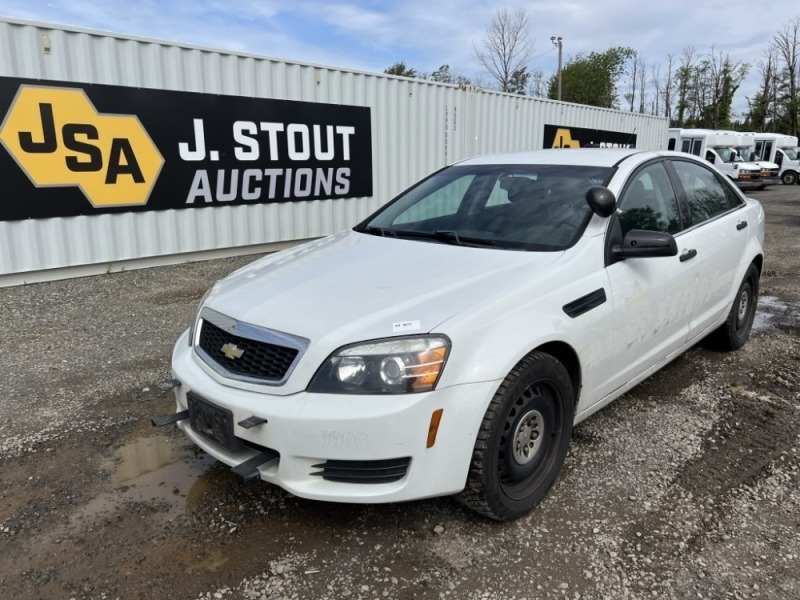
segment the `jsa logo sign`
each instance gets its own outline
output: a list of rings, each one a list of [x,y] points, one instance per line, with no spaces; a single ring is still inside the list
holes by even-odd
[[[94,207],[135,206],[146,204],[164,161],[162,156],[136,116],[99,114],[81,89],[43,87],[22,85],[0,129],[0,140],[37,187],[56,186],[79,186]]]

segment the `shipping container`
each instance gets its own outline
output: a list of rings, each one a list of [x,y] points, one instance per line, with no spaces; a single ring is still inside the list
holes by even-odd
[[[668,122],[662,118],[478,89],[310,64],[84,29],[0,18],[0,248],[0,286],[221,256],[274,250],[351,227],[416,180],[444,166],[477,154],[555,147],[575,147],[589,143],[659,149],[664,141]]]

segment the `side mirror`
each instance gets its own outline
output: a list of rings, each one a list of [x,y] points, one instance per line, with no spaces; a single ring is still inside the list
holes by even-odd
[[[586,200],[593,212],[602,218],[606,218],[612,215],[616,209],[616,198],[612,191],[602,186],[594,186],[589,189],[586,194]]]
[[[617,245],[612,248],[612,254],[617,259],[652,257],[665,257],[678,255],[678,248],[674,238],[670,233],[637,229],[632,229],[625,235],[621,246]]]

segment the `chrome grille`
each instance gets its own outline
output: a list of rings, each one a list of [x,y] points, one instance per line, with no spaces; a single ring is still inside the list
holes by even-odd
[[[204,307],[199,322],[199,331],[196,349],[201,358],[211,367],[223,376],[250,382],[277,385],[284,383],[307,346],[309,341],[302,338],[240,322]]]
[[[252,378],[277,381],[283,378],[297,355],[298,351],[294,349],[256,341],[230,334],[208,321],[204,321],[201,326],[200,341],[200,347],[216,362],[221,365],[229,372]],[[229,356],[224,353],[226,347],[235,349],[242,354],[238,357]]]

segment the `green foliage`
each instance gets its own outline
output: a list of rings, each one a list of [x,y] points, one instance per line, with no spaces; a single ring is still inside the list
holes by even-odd
[[[528,72],[526,67],[523,66],[512,73],[508,86],[507,92],[523,95],[527,93],[528,84],[531,78],[531,73]]]
[[[442,65],[429,76],[430,80],[442,83],[454,83],[454,76],[452,73],[448,64]]]
[[[635,55],[635,50],[625,47],[614,47],[602,52],[592,52],[587,55],[580,54],[568,61],[562,70],[562,101],[608,108],[618,108],[618,98],[616,88],[618,80],[624,73],[626,61]],[[558,80],[557,74],[550,79],[549,86],[549,98],[553,99],[557,98]]]
[[[407,66],[404,61],[398,61],[386,69],[385,68],[384,73],[392,75],[414,78],[418,77],[418,72],[413,68]]]
[[[442,65],[429,75],[425,74],[407,66],[403,61],[398,61],[383,71],[387,74],[395,75],[425,80],[462,86],[467,86],[472,84],[471,80],[466,76],[452,72],[450,66],[446,64]]]
[[[714,129],[729,129],[733,128],[732,109],[734,96],[748,72],[750,66],[746,63],[734,62],[729,55],[718,54],[712,49],[710,53],[699,60],[694,60],[694,49],[689,47],[685,51],[680,67],[677,72],[675,82],[678,89],[677,127],[692,127]]]

